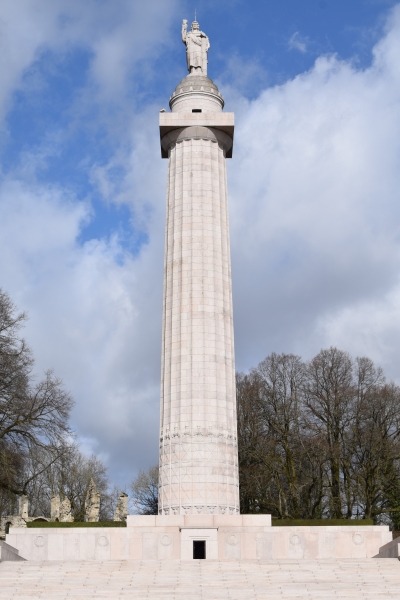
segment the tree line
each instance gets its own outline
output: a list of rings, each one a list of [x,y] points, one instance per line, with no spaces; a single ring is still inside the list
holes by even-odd
[[[121,489],[110,486],[106,466],[95,456],[87,456],[81,452],[69,422],[70,415],[74,402],[69,393],[65,390],[61,380],[48,370],[38,382],[33,373],[34,361],[32,352],[21,335],[21,330],[27,318],[26,314],[19,312],[7,293],[0,289],[0,516],[16,514],[19,496],[28,495],[30,516],[50,517],[50,499],[56,495],[70,500],[72,513],[76,521],[84,521],[85,500],[90,481],[93,479],[101,496],[100,520],[112,520],[116,503]]]
[[[373,519],[375,523],[391,524],[392,529],[400,530],[400,387],[386,380],[383,371],[367,357],[353,359],[347,353],[333,347],[322,351],[310,361],[303,361],[299,355],[273,353],[247,374],[238,373],[236,377],[237,391],[239,469],[241,513],[268,513],[279,519]],[[136,511],[142,514],[158,514],[158,467],[152,467],[146,472],[141,472],[133,486],[133,497]]]
[[[322,351],[310,361],[304,361],[298,355],[273,353],[247,374],[237,374],[238,441],[239,449],[241,512],[246,513],[264,512],[279,518],[309,519],[322,518],[372,518],[376,522],[391,522],[394,529],[400,529],[400,388],[392,382],[387,382],[382,370],[366,357],[352,359],[348,353],[333,347]]]

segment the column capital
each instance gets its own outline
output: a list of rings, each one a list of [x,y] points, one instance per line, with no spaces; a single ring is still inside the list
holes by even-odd
[[[168,113],[162,112],[159,116],[160,139],[161,147],[161,154],[162,158],[168,158],[168,151],[162,141],[165,136],[173,131],[178,129],[182,131],[183,129],[195,127],[202,128],[208,128],[212,130],[218,130],[226,134],[232,139],[232,143],[227,151],[226,158],[232,158],[234,130],[234,113],[211,112],[205,113]]]

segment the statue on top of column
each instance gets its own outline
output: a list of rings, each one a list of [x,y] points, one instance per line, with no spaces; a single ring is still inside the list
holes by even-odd
[[[193,75],[198,75],[207,76],[207,53],[210,47],[209,39],[206,34],[200,31],[199,24],[196,20],[192,23],[191,31],[187,32],[187,20],[183,20],[182,27],[182,40],[186,47],[187,64],[189,73]]]

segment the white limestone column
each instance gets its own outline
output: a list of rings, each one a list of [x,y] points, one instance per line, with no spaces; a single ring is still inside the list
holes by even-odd
[[[201,125],[174,128],[162,140],[162,145],[169,158],[165,250],[160,438],[159,514],[237,514],[239,509],[237,430],[233,326],[226,167],[226,153],[232,149],[232,137],[218,129]]]

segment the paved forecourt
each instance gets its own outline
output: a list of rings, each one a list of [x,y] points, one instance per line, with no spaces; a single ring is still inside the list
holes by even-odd
[[[317,599],[341,598],[362,599],[399,598],[400,580],[400,562],[396,559],[376,560],[372,559],[349,560],[256,561],[161,561],[21,562],[0,562],[0,599],[52,599],[68,598],[79,599],[103,598],[117,600],[140,599],[242,600],[270,600],[286,598]]]

